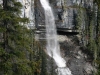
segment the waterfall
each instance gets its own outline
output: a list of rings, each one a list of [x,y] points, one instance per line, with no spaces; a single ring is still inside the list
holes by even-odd
[[[58,73],[58,75],[72,75],[70,70],[68,70],[70,69],[66,67],[66,61],[61,57],[60,53],[60,49],[59,44],[57,40],[57,34],[56,29],[54,16],[52,10],[52,9],[49,4],[48,0],[40,0],[41,4],[44,9],[45,13],[45,18],[46,30],[46,34],[47,44],[46,48],[47,46],[47,51],[48,55],[54,59],[58,67],[56,70]]]

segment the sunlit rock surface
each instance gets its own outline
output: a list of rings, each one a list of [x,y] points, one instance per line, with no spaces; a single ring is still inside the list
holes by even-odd
[[[53,9],[55,16],[55,18],[56,24],[58,28],[62,28],[73,29],[75,27],[74,18],[74,13],[77,13],[77,8],[74,8],[74,6],[79,5],[85,8],[91,8],[92,11],[93,7],[93,0],[49,0],[50,3]],[[36,28],[38,28],[39,25],[44,25],[44,13],[43,8],[42,8],[39,0],[17,0],[21,2],[23,6],[22,11],[22,15],[20,16],[29,18],[30,22],[27,26],[29,28],[33,28],[31,29]],[[2,4],[2,0],[0,0],[0,4]]]
[[[34,8],[34,0],[19,0],[19,2],[21,2],[23,6],[21,11],[22,11],[21,17],[25,17],[29,18],[30,24],[29,22],[26,26],[28,27],[26,28],[34,29],[35,27],[35,21]]]
[[[55,21],[58,29],[59,28],[74,29],[75,27],[75,18],[74,20],[75,14],[77,14],[77,9],[79,9],[75,6],[80,6],[84,8],[90,8],[92,11],[93,7],[93,0],[49,0],[50,3],[53,9],[55,17]],[[41,4],[40,4],[39,0],[35,1],[36,4],[35,9],[35,15],[37,23],[36,24],[37,28],[39,25],[44,25],[44,15],[43,8],[41,8]]]

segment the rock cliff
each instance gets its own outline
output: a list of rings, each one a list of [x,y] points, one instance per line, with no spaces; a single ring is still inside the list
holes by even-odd
[[[90,53],[86,52],[86,49],[85,48],[81,48],[80,44],[82,44],[80,40],[82,36],[83,35],[72,35],[74,34],[70,35],[66,33],[66,34],[59,33],[61,34],[59,35],[58,36],[58,37],[61,47],[62,56],[66,59],[67,63],[66,64],[70,69],[71,70],[73,75],[93,75],[93,70],[95,70],[94,66],[93,68],[92,58]],[[78,6],[81,6],[82,9],[87,8],[89,8],[91,12],[93,9],[93,0],[49,0],[50,3],[52,7],[52,9],[54,12],[55,20],[57,28],[67,29],[69,29],[67,30],[72,29],[72,30],[76,28],[77,23],[76,22],[76,17],[79,13],[78,14],[78,10],[80,10]],[[43,8],[42,8],[39,0],[20,0],[20,1],[23,5],[22,13],[22,17],[28,17],[30,20],[30,22],[28,26],[30,28],[40,30],[42,29],[40,26],[44,26],[43,28],[44,30],[45,28],[45,23],[44,12]],[[84,26],[86,21],[84,21],[84,19],[81,20],[84,22],[81,25],[81,27],[84,31],[85,26]],[[83,13],[83,18],[84,18],[84,15],[87,15]],[[82,38],[82,40],[85,40],[85,38]],[[44,36],[45,36],[45,34],[41,35]]]

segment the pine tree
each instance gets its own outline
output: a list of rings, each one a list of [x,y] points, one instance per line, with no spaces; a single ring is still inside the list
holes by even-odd
[[[2,36],[1,35],[0,37],[2,37],[2,42],[1,40],[0,43],[0,75],[34,75],[35,69],[34,71],[34,67],[36,70],[37,68],[38,67],[36,66],[41,64],[41,62],[34,61],[33,57],[29,56],[32,55],[37,57],[37,55],[34,55],[34,53],[36,49],[33,52],[33,46],[35,47],[33,43],[34,41],[34,37],[31,37],[31,35],[34,34],[33,31],[27,29],[25,26],[29,21],[27,18],[24,18],[20,17],[21,13],[21,10],[20,10],[22,6],[20,2],[18,2],[15,0],[3,0],[3,7],[0,8],[0,16],[1,14],[0,21],[0,34],[2,34]],[[40,60],[41,59],[37,60],[40,61]],[[30,34],[31,32],[32,34]],[[37,65],[35,65],[36,63]]]
[[[97,75],[100,75],[100,0],[95,0],[95,2],[96,2],[98,7],[97,18],[97,27],[98,25],[97,30],[97,40],[96,38],[97,42],[97,58],[96,62],[98,65],[98,70]]]
[[[39,75],[48,75],[47,70],[47,60],[46,55],[44,51],[42,51],[42,59],[41,70],[41,74]]]

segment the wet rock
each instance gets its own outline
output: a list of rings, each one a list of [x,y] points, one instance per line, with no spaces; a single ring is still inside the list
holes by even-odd
[[[61,51],[64,56],[66,59],[67,63],[66,64],[72,72],[73,75],[93,75],[94,68],[92,64],[92,59],[91,59],[87,56],[90,56],[83,52],[83,51],[80,47],[76,42],[78,41],[76,40],[72,40],[76,38],[76,36],[71,35],[73,36],[71,36],[65,36],[67,37],[65,41],[61,42],[60,43],[61,47]],[[91,60],[91,62],[87,62],[90,60]],[[67,40],[70,39],[70,41]]]
[[[90,63],[86,63],[84,66],[84,71],[85,69],[86,73],[91,74],[92,71],[93,73],[93,67]]]
[[[66,64],[72,72],[73,75],[93,75],[93,73],[92,73],[94,68],[92,64],[92,60],[89,52],[86,51],[88,50],[80,48],[80,45],[81,41],[80,43],[81,36],[77,36],[79,37],[73,35],[69,36],[67,34],[65,35],[58,35],[58,39],[60,43],[61,48],[61,52],[62,56],[63,57],[65,58],[67,63]],[[74,18],[75,14],[77,14],[77,9],[72,7],[75,5],[80,5],[84,7],[92,6],[92,1],[94,0],[82,0],[80,3],[80,0],[48,0],[50,1],[50,5],[52,6],[54,13],[55,18],[55,22],[57,26],[57,28],[61,28],[74,29],[75,25]],[[39,25],[45,25],[45,21],[44,12],[43,8],[42,8],[40,3],[39,0],[35,0],[35,4],[34,11],[35,17],[34,15],[35,19],[35,25],[38,30],[39,30]],[[51,65],[49,64],[53,64],[49,61],[52,59],[50,58],[49,57],[47,61],[48,63],[48,67],[46,68],[51,69]],[[54,64],[53,65],[55,69],[56,67],[56,65]],[[54,63],[56,62],[52,62]],[[41,36],[42,38],[42,35]]]

